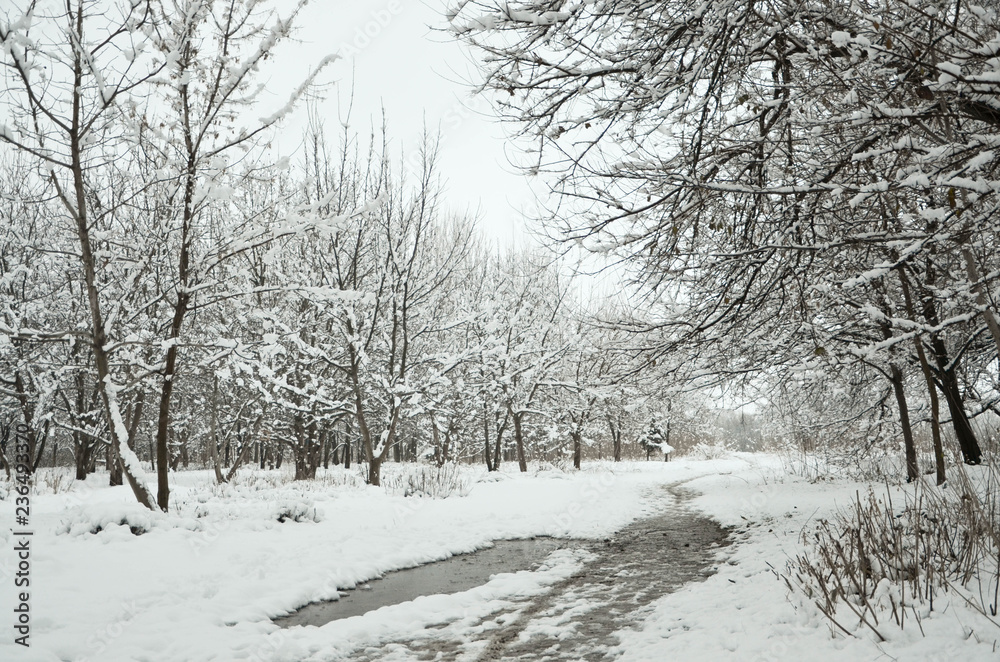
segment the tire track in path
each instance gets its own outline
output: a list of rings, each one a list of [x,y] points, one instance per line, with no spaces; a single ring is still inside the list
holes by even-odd
[[[580,571],[533,600],[515,620],[495,634],[479,656],[477,662],[506,662],[512,660],[580,660],[595,661],[613,659],[612,649],[619,643],[615,633],[641,621],[640,611],[654,601],[687,583],[702,579],[711,573],[718,548],[727,543],[727,532],[714,521],[690,510],[684,503],[691,496],[677,483],[666,488],[676,499],[663,513],[630,524],[603,542],[587,547],[595,555]]]
[[[615,633],[640,623],[649,604],[688,583],[713,574],[719,548],[728,544],[728,530],[686,506],[691,494],[683,489],[685,481],[665,487],[673,497],[669,506],[655,516],[633,522],[606,539],[578,545],[589,553],[580,570],[540,595],[515,601],[509,608],[494,613],[471,626],[467,624],[457,629],[447,624],[408,641],[390,643],[358,653],[357,660],[409,660],[479,662],[570,661],[602,662],[616,658],[615,648],[620,641]]]

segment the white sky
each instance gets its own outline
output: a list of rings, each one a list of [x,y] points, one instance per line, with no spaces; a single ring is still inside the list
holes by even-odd
[[[442,129],[440,171],[446,183],[446,202],[454,210],[477,214],[485,237],[502,245],[524,242],[526,230],[521,209],[531,215],[536,203],[528,180],[511,165],[507,155],[516,156],[512,145],[505,140],[505,130],[494,117],[485,97],[472,98],[470,82],[476,79],[473,53],[445,32],[444,0],[357,0],[353,2],[314,0],[300,15],[296,37],[302,44],[286,43],[278,53],[273,70],[263,72],[279,104],[315,63],[328,54],[342,52],[344,46],[357,54],[337,62],[328,69],[323,79],[336,81],[325,92],[326,99],[320,106],[331,139],[338,133],[338,105],[346,110],[353,79],[354,99],[350,124],[364,136],[373,120],[377,123],[384,105],[391,137],[397,150],[403,146],[408,152],[416,148],[425,120],[430,130]],[[278,147],[285,155],[297,148],[305,121],[305,110],[299,110],[282,134]]]

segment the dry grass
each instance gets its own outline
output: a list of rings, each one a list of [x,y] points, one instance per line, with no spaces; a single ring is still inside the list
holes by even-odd
[[[974,476],[962,471],[945,489],[923,481],[893,500],[889,489],[882,493],[857,494],[852,507],[832,520],[823,520],[811,531],[804,534],[805,551],[788,564],[784,579],[790,588],[810,599],[828,619],[834,628],[852,636],[854,627],[869,629],[880,641],[886,639],[882,629],[888,625],[904,629],[908,622],[922,631],[921,620],[935,610],[935,600],[946,591],[954,594],[987,617],[996,617],[1000,595],[1000,495],[997,468],[980,468]]]
[[[420,464],[400,465],[387,471],[383,470],[382,486],[388,494],[437,498],[446,498],[450,496],[466,496],[471,488],[470,478],[463,473],[455,463],[449,463],[440,467]]]

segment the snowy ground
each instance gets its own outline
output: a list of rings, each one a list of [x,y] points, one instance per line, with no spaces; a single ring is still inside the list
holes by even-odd
[[[487,476],[469,467],[469,495],[438,499],[391,496],[384,489],[358,486],[351,475],[335,472],[314,483],[290,483],[271,474],[249,475],[234,486],[215,487],[208,472],[178,473],[174,515],[154,517],[135,505],[126,489],[103,487],[104,475],[74,487],[32,497],[31,649],[15,646],[10,625],[0,643],[0,660],[139,661],[260,660],[270,662],[347,659],[374,655],[379,659],[421,659],[406,642],[437,637],[466,637],[468,643],[437,659],[477,659],[483,650],[481,625],[536,596],[574,595],[562,589],[594,560],[587,550],[559,550],[538,571],[499,575],[484,586],[454,595],[428,597],[317,627],[277,628],[269,619],[389,571],[470,551],[497,539],[546,535],[603,539],[629,523],[679,507],[663,486],[679,483],[702,494],[681,507],[699,509],[735,530],[733,544],[717,552],[718,574],[643,606],[607,651],[627,660],[803,659],[991,659],[1000,629],[965,607],[943,605],[922,623],[927,637],[914,628],[890,631],[890,642],[877,646],[859,630],[859,638],[833,637],[824,619],[800,599],[787,600],[788,589],[775,575],[798,550],[800,534],[810,522],[849,502],[858,485],[840,482],[810,482],[784,475],[777,459],[743,456],[714,460],[590,465],[579,473],[552,470]],[[13,614],[15,542],[8,524],[0,532],[0,613]],[[530,633],[561,622],[530,618],[521,629]],[[549,616],[580,611],[582,597],[575,604],[551,605]],[[14,522],[11,497],[0,503],[2,522]],[[567,630],[563,650],[575,646],[573,630]],[[303,521],[277,521],[283,512]],[[136,536],[123,521],[146,532]]]
[[[620,662],[737,659],[742,661],[787,660],[833,661],[848,660],[903,660],[910,662],[953,660],[995,660],[1000,649],[1000,623],[992,622],[953,596],[940,596],[932,613],[925,612],[919,627],[911,621],[902,629],[883,622],[878,629],[889,641],[879,644],[860,624],[843,621],[854,636],[833,633],[831,624],[806,599],[791,593],[780,576],[790,558],[802,551],[801,536],[820,518],[829,518],[839,508],[850,507],[856,493],[865,494],[870,485],[825,479],[809,480],[785,474],[781,462],[774,458],[749,458],[757,466],[692,481],[686,485],[702,494],[690,504],[733,530],[733,544],[727,548],[718,572],[703,583],[690,585],[660,600],[639,629],[622,633]],[[901,502],[901,488],[892,488],[896,502]],[[875,486],[876,493],[885,493],[886,487]]]

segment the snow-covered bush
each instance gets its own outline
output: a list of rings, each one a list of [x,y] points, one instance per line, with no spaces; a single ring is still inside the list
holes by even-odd
[[[74,486],[74,477],[69,473],[69,469],[58,467],[57,468],[39,469],[34,475],[34,482],[33,493],[37,495],[44,494],[56,494],[67,493],[73,490]]]
[[[383,471],[382,484],[388,494],[436,498],[446,498],[452,496],[467,496],[471,486],[469,478],[462,473],[456,464],[450,463],[440,467],[427,465],[402,465],[399,471]]]
[[[66,535],[77,536],[115,531],[126,527],[131,534],[137,536],[142,535],[156,528],[199,530],[202,525],[193,519],[169,516],[161,512],[148,510],[135,504],[126,505],[116,504],[90,504],[86,507],[77,507],[69,511],[54,532],[58,535]]]
[[[944,489],[922,482],[905,491],[900,502],[870,490],[867,496],[858,496],[850,508],[831,521],[823,520],[811,531],[803,533],[806,550],[789,563],[784,577],[792,591],[814,604],[838,631],[854,635],[856,630],[866,630],[880,641],[887,639],[886,625],[891,623],[903,629],[908,621],[922,631],[920,621],[946,609],[949,595],[989,616],[997,614],[1000,576],[1000,483],[995,469],[980,468],[974,476],[964,472]]]
[[[320,522],[323,518],[323,513],[310,503],[300,502],[285,502],[275,507],[272,514],[272,518],[283,523],[288,521],[301,522]]]
[[[241,488],[252,491],[268,491],[292,482],[293,476],[288,470],[246,470],[238,473],[234,476],[230,483],[216,486],[218,492],[224,494],[229,486]]]
[[[715,441],[711,443],[700,442],[690,449],[690,455],[696,458],[708,460],[726,457],[730,454],[731,450],[724,441]]]
[[[534,470],[534,475],[549,473],[559,473],[564,474],[571,470],[572,466],[571,461],[566,458],[558,457],[551,461],[539,461]]]
[[[327,469],[321,469],[317,472],[317,476],[315,482],[326,487],[362,487],[365,483],[365,476],[355,469],[345,469],[340,466],[334,466]]]

